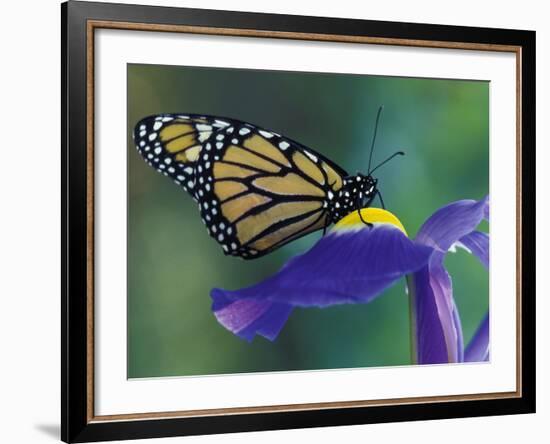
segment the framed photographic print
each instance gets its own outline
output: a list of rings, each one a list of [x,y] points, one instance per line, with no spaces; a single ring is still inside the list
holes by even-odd
[[[76,442],[522,413],[535,411],[535,176],[535,32],[523,31],[68,1],[62,5],[63,144],[62,440]]]

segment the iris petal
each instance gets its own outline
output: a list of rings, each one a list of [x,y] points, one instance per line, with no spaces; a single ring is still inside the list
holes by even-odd
[[[216,290],[230,299],[254,298],[304,307],[324,307],[337,304],[365,302],[369,302],[399,278],[417,270],[426,264],[433,249],[416,244],[405,236],[400,230],[384,225],[379,225],[371,228],[365,227],[358,230],[344,230],[327,234],[306,253],[293,259],[290,263],[273,276],[253,286],[236,291]]]
[[[485,316],[465,351],[465,362],[474,362],[489,361],[489,312]]]
[[[443,252],[448,251],[451,246],[461,238],[473,232],[489,211],[488,208],[488,196],[480,201],[468,200],[463,200],[452,203],[438,210],[423,224],[416,237],[418,242],[431,246],[438,249]]]
[[[213,301],[212,309],[218,321],[226,328],[233,333],[244,339],[251,341],[256,334],[262,335],[270,340],[274,340],[277,336],[292,311],[292,307],[285,304],[279,304],[264,300],[246,299],[242,299],[232,300],[224,295],[223,291],[214,289],[211,294]]]
[[[431,257],[428,265],[419,272],[409,281],[412,287],[409,292],[413,295],[413,312],[415,317],[417,360],[419,364],[427,364],[449,362],[461,362],[464,358],[462,330],[459,315],[453,296],[452,281],[443,264],[446,253],[455,244],[463,247],[476,256],[484,264],[488,266],[488,253],[489,239],[487,235],[474,230],[489,212],[488,197],[479,201],[465,200],[452,203],[435,212],[425,223],[419,231],[416,240],[434,247],[437,251]]]
[[[469,252],[478,258],[485,268],[489,269],[489,235],[485,233],[477,231],[475,231],[465,236],[460,239],[460,243],[469,250]]]
[[[443,363],[448,362],[448,355],[443,328],[438,312],[436,301],[431,287],[428,267],[426,266],[408,279],[409,291],[409,296],[411,297],[413,330],[414,330],[415,358],[415,363],[420,364],[424,364]]]
[[[305,254],[293,258],[276,274],[253,286],[235,291],[216,289],[212,290],[213,309],[219,322],[231,331],[248,339],[253,330],[260,334],[264,322],[272,322],[272,315],[280,321],[283,317],[272,314],[282,306],[291,307],[325,307],[338,304],[369,302],[400,278],[418,270],[427,264],[433,249],[410,240],[399,227],[391,223],[378,222],[367,213],[365,217],[374,224],[371,228],[363,223],[338,225],[328,234],[323,237]],[[269,329],[270,336],[275,337],[281,327]],[[282,323],[290,312],[290,308]]]
[[[416,323],[417,359],[418,364],[433,364],[451,362],[459,362],[462,356],[462,334],[458,312],[453,300],[452,281],[443,264],[444,254],[436,251],[431,258],[428,265],[421,271],[416,273],[413,280],[415,286],[411,294],[414,294],[413,303],[416,307],[414,311],[417,317]]]
[[[487,361],[489,358],[489,313],[488,311],[476,331],[465,352],[465,362],[474,362]],[[486,268],[489,269],[489,236],[485,233],[476,231],[461,238],[460,242],[474,254]]]

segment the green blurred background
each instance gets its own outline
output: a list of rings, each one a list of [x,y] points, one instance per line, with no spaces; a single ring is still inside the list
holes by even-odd
[[[211,312],[210,289],[216,287],[235,289],[253,284],[277,271],[287,259],[306,250],[321,236],[316,232],[258,260],[247,261],[224,256],[220,247],[207,233],[195,204],[185,191],[147,165],[132,144],[131,131],[140,118],[157,113],[201,113],[235,118],[265,127],[294,139],[334,160],[351,174],[366,172],[377,107],[384,104],[374,156],[374,165],[398,149],[406,151],[406,157],[397,158],[376,172],[387,208],[400,218],[410,235],[414,235],[425,219],[441,206],[458,199],[483,197],[489,190],[489,86],[487,82],[207,68],[128,64],[128,378],[402,365],[410,364],[408,306],[404,279],[370,304],[338,306],[325,309],[296,309],[274,343],[257,336],[251,344],[240,339],[220,326]],[[447,257],[467,344],[488,307],[488,274],[477,261],[461,250]]]

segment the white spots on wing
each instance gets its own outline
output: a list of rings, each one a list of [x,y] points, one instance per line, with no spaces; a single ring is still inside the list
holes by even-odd
[[[245,135],[249,133],[250,133],[250,129],[249,129],[245,127],[239,130],[239,134],[241,135]]]
[[[318,160],[317,156],[313,155],[313,154],[306,150],[304,150],[304,154],[308,156],[313,162],[317,163],[318,161]]]
[[[184,170],[184,172],[188,174],[192,174],[193,173],[193,169],[190,167],[185,167]]]
[[[140,137],[144,137],[146,133],[146,130],[141,130],[139,134]]]
[[[167,158],[164,159],[164,161],[168,166],[172,161],[172,159],[167,157]]]
[[[197,124],[196,127],[197,131],[212,131],[212,126],[205,124]]]
[[[229,123],[221,120],[216,119],[214,125],[214,126],[219,127],[226,127],[230,125]]]
[[[153,130],[156,131],[158,131],[162,126],[163,125],[161,121],[156,121],[153,126]]]
[[[166,123],[167,122],[172,121],[174,118],[170,116],[166,116],[162,118],[162,122]]]
[[[223,143],[221,142],[217,142],[216,145],[217,149],[222,149],[223,147]]]
[[[237,138],[233,138],[231,142],[232,144],[237,145],[239,142]]]
[[[145,145],[145,141],[143,140],[142,140],[139,142],[139,146],[142,147]]]
[[[227,134],[229,134],[233,133],[234,128],[233,127],[229,127],[226,131]]]
[[[283,149],[281,150],[285,150],[290,146],[287,142],[283,141],[279,143],[279,148]]]
[[[157,134],[158,133],[154,132],[150,134],[149,135],[148,137],[149,141],[154,141],[156,139],[157,135]]]
[[[232,250],[236,250],[237,248],[237,244],[234,242],[232,242],[230,246]]]
[[[335,197],[334,196],[333,192],[329,190],[327,194],[328,199],[331,200]]]
[[[224,235],[221,233],[220,233],[217,238],[219,242],[222,242],[224,239]]]
[[[145,146],[144,151],[146,152],[150,150],[150,146]]]
[[[212,132],[208,131],[206,132],[199,132],[198,138],[200,142],[204,142],[206,140],[211,136]]]
[[[274,136],[273,133],[267,131],[261,130],[259,130],[259,133],[264,137],[269,139],[273,137]]]
[[[168,170],[169,173],[175,173],[175,169],[173,167],[169,167]]]
[[[162,148],[159,146],[160,147],[156,147],[154,150],[155,154],[160,154],[162,152]]]
[[[206,169],[210,168],[211,164],[210,162],[206,162],[205,164],[205,168],[208,168]]]
[[[178,115],[178,118],[181,119],[188,120],[190,117],[186,115]]]
[[[223,134],[219,134],[216,136],[216,140],[220,141],[224,139],[225,135]]]
[[[187,185],[191,190],[194,186],[194,185],[193,181],[189,181],[188,180]]]
[[[154,155],[150,153],[146,156],[150,159],[151,159],[155,156]]]
[[[182,181],[186,178],[184,176],[180,175],[178,175],[177,178],[178,180]]]

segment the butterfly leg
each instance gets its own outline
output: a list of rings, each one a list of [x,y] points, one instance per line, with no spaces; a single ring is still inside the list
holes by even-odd
[[[330,225],[330,222],[328,217],[327,216],[325,223],[323,227],[323,236],[325,236],[327,229],[328,225]]]
[[[374,224],[370,223],[364,219],[361,212],[361,207],[360,202],[359,200],[357,206],[358,210],[358,214],[361,221],[370,228],[374,227],[373,226],[373,225]]]

